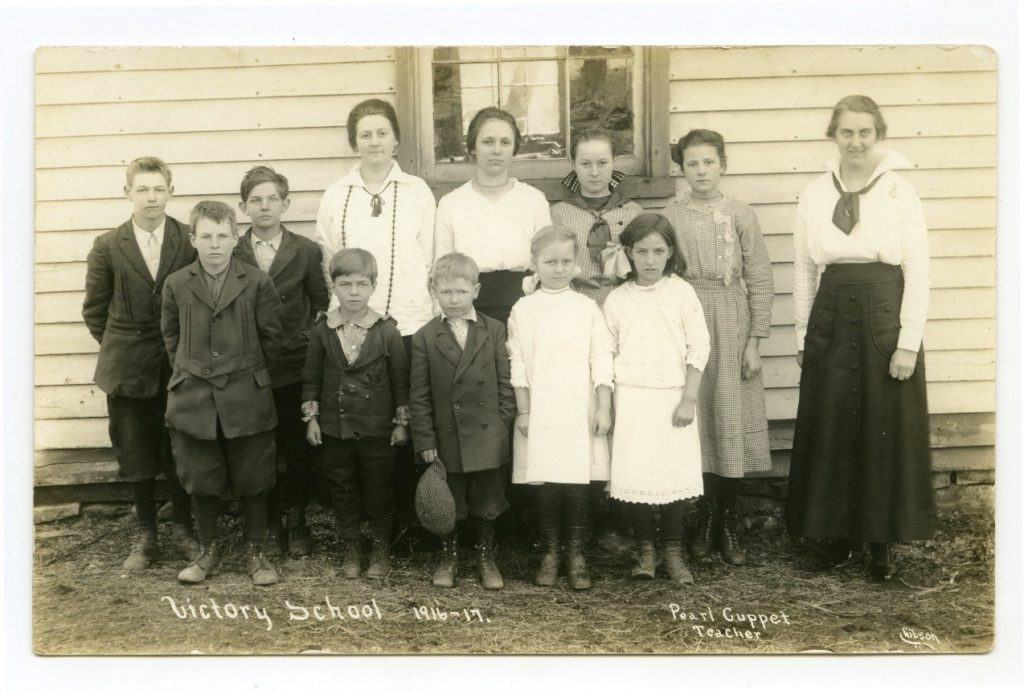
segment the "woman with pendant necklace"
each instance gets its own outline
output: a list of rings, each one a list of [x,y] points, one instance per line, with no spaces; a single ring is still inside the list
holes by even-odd
[[[837,146],[838,158],[828,163],[828,171],[800,194],[794,237],[794,269],[793,292],[798,358],[801,367],[800,394],[791,460],[787,515],[790,534],[831,540],[840,561],[867,542],[870,549],[870,577],[881,582],[896,574],[890,543],[923,540],[932,537],[936,513],[931,478],[928,410],[922,341],[929,302],[929,250],[923,207],[913,187],[893,169],[911,166],[901,154],[880,152],[874,145],[886,135],[886,124],[876,103],[868,97],[854,95],[842,99],[835,108],[826,134]]]
[[[551,224],[549,205],[543,193],[509,175],[509,167],[520,146],[521,135],[512,114],[498,108],[488,107],[478,112],[470,122],[467,134],[467,150],[477,165],[473,179],[441,198],[437,210],[434,255],[440,257],[451,252],[461,252],[473,258],[480,267],[480,292],[475,305],[482,313],[506,323],[512,306],[523,294],[523,280],[529,273],[531,239],[536,231]]]
[[[375,313],[395,321],[404,343],[407,361],[410,356],[412,335],[433,318],[433,302],[428,289],[429,271],[433,262],[434,223],[436,204],[432,191],[422,179],[403,172],[394,158],[401,134],[396,113],[392,105],[380,99],[369,99],[356,105],[347,117],[348,142],[359,157],[359,162],[345,175],[326,189],[317,214],[317,240],[321,247],[324,276],[331,298],[329,313],[337,310],[339,303],[330,280],[329,263],[336,253],[346,248],[360,248],[371,253],[377,263],[377,278],[368,306]],[[417,477],[410,447],[403,445],[397,448],[394,475],[394,506],[402,515],[411,514]],[[391,521],[374,529],[375,538],[390,545]],[[395,423],[409,426],[407,407],[401,407]]]
[[[379,99],[370,99],[357,104],[347,117],[347,134],[350,145],[359,156],[359,161],[349,172],[326,189],[317,212],[317,240],[322,249],[325,280],[330,288],[328,264],[337,252],[346,248],[361,248],[370,252],[378,263],[378,280],[368,304],[379,315],[393,317],[406,343],[418,329],[433,317],[433,303],[427,288],[429,271],[433,261],[435,202],[432,192],[422,179],[403,172],[394,158],[400,135],[397,116],[391,104]],[[339,305],[332,292],[331,309]]]

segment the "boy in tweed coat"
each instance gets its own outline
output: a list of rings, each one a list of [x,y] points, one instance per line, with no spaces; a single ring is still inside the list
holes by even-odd
[[[165,427],[166,386],[171,370],[160,336],[160,297],[166,277],[195,260],[195,251],[188,242],[189,227],[166,215],[164,209],[173,192],[170,169],[157,157],[142,157],[129,163],[124,193],[133,206],[132,218],[119,227],[98,237],[87,257],[86,294],[82,314],[87,327],[100,346],[94,381],[107,396],[110,436],[121,476],[132,483],[139,535],[123,567],[128,570],[146,569],[158,555],[155,486],[155,477],[162,472],[169,482],[173,512],[172,545],[188,560],[199,551],[192,529],[189,499],[176,478],[168,433]]]
[[[262,553],[266,526],[266,492],[273,486],[276,469],[275,430],[277,419],[268,364],[279,355],[281,340],[281,302],[268,274],[231,256],[238,237],[234,211],[222,202],[202,201],[191,212],[191,241],[198,251],[198,260],[169,277],[164,288],[161,324],[165,345],[173,365],[166,413],[179,479],[193,497],[200,537],[200,555],[177,575],[183,583],[200,583],[219,569],[218,519],[221,497],[230,487],[241,499],[245,518],[247,569],[256,586],[277,583],[277,571]]]
[[[478,267],[471,257],[454,252],[437,259],[431,273],[431,291],[443,312],[413,335],[410,392],[410,413],[414,448],[426,464],[440,458],[447,471],[447,482],[456,502],[457,521],[472,516],[478,520],[478,576],[486,589],[500,589],[504,583],[494,559],[494,520],[509,507],[504,491],[504,479],[499,468],[509,460],[509,432],[516,413],[515,395],[510,382],[510,364],[506,348],[506,330],[500,322],[475,311],[473,302],[480,290]],[[444,538],[442,557],[432,579],[435,586],[452,587],[457,574],[457,531]]]

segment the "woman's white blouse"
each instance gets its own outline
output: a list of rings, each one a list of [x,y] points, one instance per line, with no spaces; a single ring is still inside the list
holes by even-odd
[[[802,352],[809,318],[821,274],[828,264],[878,262],[901,266],[904,274],[904,291],[900,316],[901,328],[897,348],[918,352],[922,342],[929,301],[929,251],[926,224],[922,205],[913,187],[892,169],[909,167],[909,163],[901,154],[890,153],[877,165],[868,182],[885,175],[870,191],[859,197],[860,220],[848,236],[832,223],[833,212],[839,196],[832,179],[833,173],[839,178],[839,159],[827,162],[828,172],[809,185],[800,196],[794,233],[794,306],[797,349]]]
[[[606,322],[615,342],[614,367],[614,383],[626,386],[654,388],[677,388],[685,385],[687,365],[703,371],[709,358],[711,346],[709,333],[700,301],[691,285],[677,276],[670,275],[649,286],[640,286],[630,281],[613,290],[608,296],[603,307]]]
[[[428,288],[429,271],[433,261],[433,243],[436,200],[427,184],[421,178],[403,173],[396,161],[386,179],[380,193],[383,202],[381,214],[376,217],[371,216],[372,196],[366,189],[358,163],[344,176],[325,190],[317,213],[316,238],[322,250],[323,273],[330,291],[332,285],[328,269],[331,258],[342,249],[342,226],[344,217],[345,247],[365,249],[375,256],[378,272],[376,288],[369,302],[371,308],[382,315],[387,311],[396,321],[402,335],[411,335],[434,316],[434,307]],[[389,311],[387,304],[388,288],[391,281],[393,213],[395,229],[393,284]],[[331,309],[338,307],[338,300],[331,291]],[[397,211],[392,209],[397,185]]]
[[[530,243],[535,232],[551,224],[550,209],[546,197],[537,189],[513,178],[513,188],[494,203],[475,190],[471,180],[441,198],[438,204],[435,231],[434,257],[439,258],[447,253],[460,252],[473,258],[481,271],[511,270],[524,271],[530,267]]]

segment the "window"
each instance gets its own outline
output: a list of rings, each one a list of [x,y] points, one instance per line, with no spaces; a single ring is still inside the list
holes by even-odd
[[[398,107],[404,133],[415,133],[414,138],[404,137],[400,153],[403,167],[439,188],[448,190],[472,177],[474,166],[467,159],[465,139],[470,119],[482,107],[496,105],[514,114],[524,139],[512,168],[513,175],[539,186],[554,200],[565,194],[557,184],[569,169],[569,146],[572,132],[589,127],[603,127],[611,131],[620,149],[615,167],[643,180],[633,180],[633,196],[663,197],[673,193],[669,170],[667,51],[656,48],[611,46],[497,47],[457,47],[409,48],[399,50]]]

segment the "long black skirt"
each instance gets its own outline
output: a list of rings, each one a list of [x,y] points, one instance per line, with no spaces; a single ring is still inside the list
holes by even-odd
[[[788,528],[792,535],[826,538],[843,538],[863,542],[897,542],[929,539],[933,534],[935,510],[931,473],[924,350],[919,351],[915,370],[910,379],[901,382],[889,376],[889,365],[899,337],[903,279],[901,267],[879,263],[830,265],[825,269],[812,309],[805,341],[798,410],[791,461],[787,513]]]
[[[486,315],[499,321],[506,325],[513,305],[524,295],[522,287],[524,278],[530,273],[523,271],[500,270],[480,273],[479,280],[481,287],[479,295],[475,302],[475,308]]]

